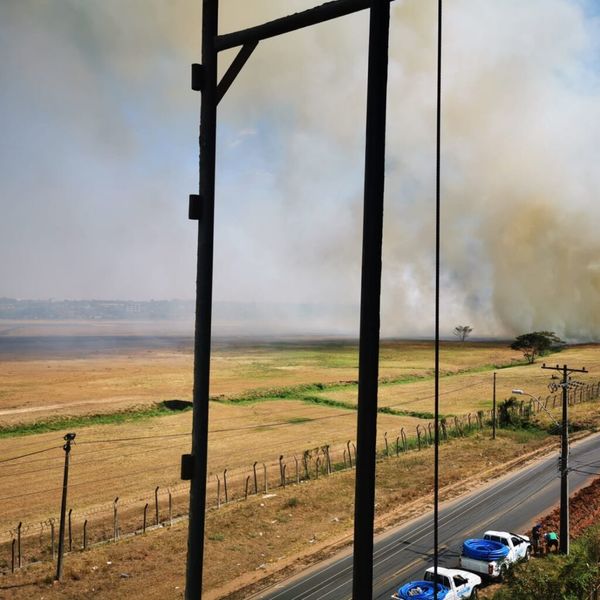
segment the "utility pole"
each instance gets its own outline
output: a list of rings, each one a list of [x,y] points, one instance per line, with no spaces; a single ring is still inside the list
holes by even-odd
[[[68,482],[69,460],[71,448],[71,444],[76,437],[76,433],[67,433],[64,437],[65,443],[63,447],[65,452],[65,456],[61,511],[59,534],[59,543],[57,567],[55,578],[56,581],[60,581],[62,573],[64,546],[65,523],[67,499]]]
[[[496,440],[496,371],[493,374],[493,401],[492,422],[492,439]]]
[[[569,368],[566,364],[562,366],[557,365],[553,367],[548,366],[544,363],[541,369],[548,369],[562,372],[563,376],[562,385],[562,425],[560,466],[561,486],[560,517],[560,527],[559,552],[566,555],[569,555],[569,538],[570,534],[569,519],[569,496],[568,473],[568,456],[569,452],[568,437],[568,393],[569,375],[574,372],[585,373],[589,372],[584,368],[580,369]]]

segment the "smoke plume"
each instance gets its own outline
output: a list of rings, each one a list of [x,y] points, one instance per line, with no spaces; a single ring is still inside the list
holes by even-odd
[[[14,84],[0,93],[0,100],[11,118],[8,141],[0,150],[13,166],[2,173],[3,239],[19,268],[3,267],[1,293],[34,297],[192,297],[194,288],[195,231],[185,220],[185,197],[196,188],[198,97],[189,91],[189,63],[199,61],[200,3],[195,0],[106,0],[99,2],[19,0],[1,7],[0,47],[9,60],[0,69]],[[470,323],[478,336],[507,335],[544,328],[572,340],[600,339],[600,239],[597,234],[600,206],[594,197],[600,183],[599,20],[593,4],[578,0],[449,0],[444,5],[442,171],[442,330],[449,333],[457,323]],[[364,12],[261,43],[219,107],[215,296],[221,300],[358,306],[359,297],[368,14]],[[382,332],[388,335],[426,335],[432,331],[434,267],[436,9],[434,0],[396,0],[392,6],[389,77]],[[220,30],[226,33],[316,5],[315,0],[222,0]],[[357,332],[358,318],[343,310],[331,329]],[[25,171],[23,160],[39,132],[50,149],[37,148]],[[221,56],[223,72],[234,53]],[[28,225],[14,233],[20,219]]]

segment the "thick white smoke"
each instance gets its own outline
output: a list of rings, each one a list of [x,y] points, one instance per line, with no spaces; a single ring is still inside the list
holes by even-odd
[[[583,0],[448,0],[444,2],[442,221],[443,254],[442,329],[448,332],[458,323],[471,323],[477,335],[507,335],[545,328],[571,339],[600,339],[600,244],[596,230],[600,207],[594,196],[599,186],[599,23]],[[81,155],[100,167],[101,193],[93,215],[110,215],[110,224],[81,236],[80,256],[90,255],[86,267],[70,264],[70,280],[86,282],[79,288],[60,286],[60,276],[47,265],[43,271],[58,281],[55,292],[36,295],[66,296],[73,289],[88,297],[134,297],[132,281],[146,297],[192,297],[195,243],[193,226],[184,223],[184,197],[194,187],[198,97],[189,91],[189,63],[199,60],[200,2],[196,0],[106,0],[94,3],[21,1],[1,7],[13,30],[6,37],[31,67],[47,73],[59,59],[62,67],[44,80],[44,93],[50,107],[47,121],[66,124],[65,139],[86,139]],[[368,16],[365,12],[261,43],[220,106],[215,292],[217,299],[357,305],[359,297],[365,99]],[[435,0],[397,0],[393,3],[390,57],[382,331],[389,335],[429,334],[432,328],[435,125],[436,8]],[[316,5],[315,0],[221,0],[221,32],[232,31]],[[90,214],[79,208],[80,194],[61,183],[61,151],[41,171],[52,171],[59,183],[48,192],[71,221],[70,232]],[[331,329],[356,332],[358,322],[344,310]],[[173,159],[189,129],[188,161],[179,168]],[[64,236],[49,239],[34,228],[29,246],[59,244]],[[29,70],[20,84],[31,93],[40,82]],[[149,163],[137,164],[135,157],[149,148],[157,150]],[[35,261],[30,260],[30,281],[35,281]],[[143,178],[129,179],[131,173],[144,169]],[[222,57],[222,70],[234,53]],[[176,130],[179,147],[171,143]]]

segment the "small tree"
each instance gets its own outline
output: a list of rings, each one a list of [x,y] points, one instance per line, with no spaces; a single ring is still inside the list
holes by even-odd
[[[555,332],[543,331],[524,334],[517,337],[510,347],[512,349],[522,351],[529,364],[533,364],[537,356],[543,355],[547,354],[550,350],[566,343],[553,333]]]
[[[465,325],[459,325],[454,328],[453,333],[456,337],[458,337],[460,341],[464,342],[473,330],[471,326]]]

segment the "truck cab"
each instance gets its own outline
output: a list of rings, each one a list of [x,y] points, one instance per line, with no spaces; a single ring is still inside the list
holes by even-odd
[[[480,577],[472,573],[460,570],[438,567],[437,582],[442,585],[445,590],[445,595],[438,594],[438,600],[464,600],[469,599],[474,600],[478,598],[478,591],[482,581]],[[433,585],[435,580],[434,568],[430,567],[425,571],[421,582],[415,582],[412,586],[408,584],[400,588],[396,593],[390,597],[394,600],[403,600],[419,594],[419,587],[426,587],[419,584]]]

